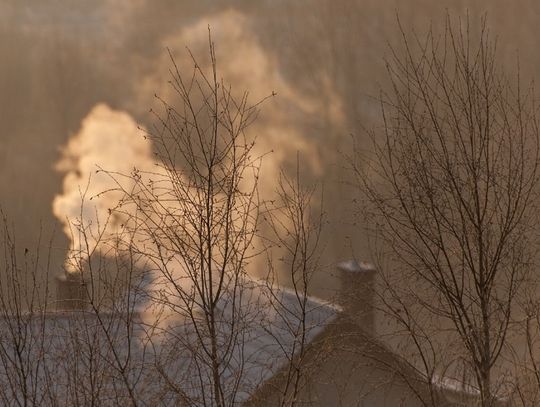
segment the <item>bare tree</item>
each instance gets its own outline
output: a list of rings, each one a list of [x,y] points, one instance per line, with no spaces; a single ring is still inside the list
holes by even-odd
[[[155,319],[150,336],[155,343],[158,369],[166,386],[177,395],[179,401],[189,405],[224,406],[233,405],[241,392],[244,366],[243,345],[246,335],[246,319],[251,311],[246,267],[253,252],[259,212],[259,200],[257,189],[260,158],[253,151],[254,142],[244,131],[256,117],[259,104],[249,105],[247,92],[237,96],[218,76],[213,43],[210,38],[210,72],[205,71],[192,55],[193,70],[190,75],[183,75],[172,58],[171,84],[180,102],[172,106],[163,100],[164,114],[156,114],[159,124],[147,134],[155,148],[157,158],[155,171],[134,170],[133,174],[110,174],[116,181],[127,176],[134,184],[130,191],[117,182],[126,198],[115,211],[125,218],[137,237],[136,242],[139,252],[147,258],[153,280],[149,295]]]
[[[309,325],[309,315],[314,309],[308,303],[314,274],[320,269],[320,261],[323,249],[321,241],[321,235],[326,221],[323,209],[323,193],[320,194],[319,209],[315,210],[314,200],[318,185],[306,186],[302,183],[299,157],[297,157],[295,178],[288,177],[282,170],[277,187],[277,198],[270,203],[266,203],[265,219],[271,231],[269,240],[271,244],[266,253],[271,254],[274,249],[279,255],[279,261],[285,265],[285,276],[279,276],[274,267],[277,260],[270,255],[268,261],[268,275],[265,280],[267,290],[265,292],[276,315],[277,325],[285,327],[287,340],[283,340],[284,333],[276,334],[276,322],[270,325],[268,332],[280,346],[287,361],[284,376],[283,387],[278,390],[282,393],[276,402],[283,406],[294,406],[306,403],[301,396],[304,376],[308,374],[309,364],[306,360],[309,333],[314,327]],[[286,281],[280,285],[291,286],[293,302],[283,297],[283,290],[276,289],[276,285],[284,277]]]
[[[47,374],[50,368],[44,361],[48,348],[46,334],[47,320],[45,316],[49,294],[48,283],[51,249],[52,244],[48,244],[48,250],[44,250],[41,232],[36,243],[37,250],[17,247],[14,233],[4,213],[0,209],[0,260],[0,325],[2,333],[0,340],[0,399],[5,405],[28,406],[46,403],[49,399],[50,393],[42,391],[42,386],[50,383],[42,381],[43,377],[47,378]]]
[[[402,48],[392,49],[387,68],[392,87],[390,92],[381,94],[383,130],[373,132],[375,155],[366,166],[359,161],[361,153],[358,149],[352,163],[367,204],[362,209],[372,229],[381,262],[382,307],[392,318],[414,350],[414,364],[430,384],[444,385],[444,376],[455,376],[460,370],[461,390],[473,394],[477,391],[482,407],[496,403],[499,382],[495,373],[502,374],[501,355],[505,353],[517,308],[516,300],[525,284],[534,283],[531,267],[535,255],[533,233],[536,223],[539,150],[539,135],[537,109],[533,88],[522,90],[519,75],[511,81],[501,72],[485,19],[476,31],[469,21],[455,26],[448,15],[443,33],[439,36],[431,30],[425,38],[407,36],[402,28]],[[436,396],[432,393],[426,404],[436,404]]]

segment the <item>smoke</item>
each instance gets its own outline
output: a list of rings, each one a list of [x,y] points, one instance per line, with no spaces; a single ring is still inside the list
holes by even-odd
[[[134,216],[138,207],[132,202],[125,202],[126,194],[137,189],[139,185],[148,183],[150,178],[168,179],[154,159],[151,142],[144,136],[145,132],[128,113],[114,110],[104,104],[97,104],[85,117],[78,132],[62,149],[61,159],[56,163],[56,170],[64,173],[63,192],[55,197],[52,207],[54,215],[62,222],[64,231],[70,240],[68,255],[65,261],[65,267],[68,272],[83,272],[90,255],[95,254],[104,258],[118,255],[114,248],[111,253],[111,240],[118,244],[118,239],[126,239],[119,244],[125,246],[147,241],[144,228],[138,228]],[[143,256],[135,256],[131,271],[133,282],[137,287],[139,277],[145,278],[143,297],[138,294],[138,298],[152,298],[148,301],[138,302],[137,307],[142,306],[142,316],[144,321],[154,324],[159,314],[162,323],[171,320],[170,316],[163,313],[163,303],[175,298],[171,287],[153,275],[141,274],[149,264]],[[181,284],[188,290],[180,259],[171,259],[165,266],[175,286]],[[104,281],[108,278],[107,274],[118,270],[99,270],[101,275],[94,283]],[[155,249],[148,248],[150,254]]]
[[[201,66],[209,68],[208,45],[208,25],[216,44],[216,55],[219,75],[238,95],[248,90],[251,103],[256,103],[274,92],[278,95],[262,105],[262,116],[248,129],[257,139],[254,155],[265,156],[260,173],[259,190],[262,200],[274,198],[276,180],[282,168],[294,162],[299,152],[302,160],[304,179],[317,178],[323,175],[325,158],[320,154],[320,138],[305,131],[307,122],[314,129],[317,122],[329,123],[338,127],[343,120],[342,108],[338,97],[332,90],[331,81],[320,81],[320,98],[309,98],[298,92],[281,75],[277,60],[257,42],[250,20],[239,12],[229,10],[204,17],[162,40],[162,45],[170,48],[182,73],[190,73],[194,63],[185,48],[186,44]],[[151,173],[163,180],[167,180],[154,158],[151,142],[143,137],[144,132],[128,112],[116,111],[104,104],[97,104],[85,117],[77,134],[71,138],[62,150],[61,158],[55,168],[64,175],[62,193],[53,199],[53,213],[62,222],[64,231],[70,240],[69,252],[79,259],[94,249],[106,255],[108,248],[102,243],[119,234],[129,221],[137,207],[123,207],[121,212],[114,210],[124,198],[124,191],[129,191],[136,187],[130,175],[136,168],[143,178]],[[163,53],[155,65],[155,70],[144,77],[137,87],[137,97],[127,106],[129,110],[140,113],[145,102],[155,93],[174,106],[177,99],[173,89],[167,83],[168,71],[172,65],[167,53]],[[148,288],[159,296],[171,296],[171,288],[156,279]],[[182,271],[181,258],[169,265],[175,281],[185,278]],[[64,264],[69,272],[80,270],[81,266],[70,255]],[[80,233],[76,220],[85,227],[84,234]],[[265,264],[254,265],[250,268],[264,270]]]
[[[253,105],[275,92],[278,96],[263,103],[261,107],[262,113],[250,129],[251,134],[257,137],[256,152],[261,156],[265,156],[261,170],[260,191],[263,197],[270,197],[275,191],[275,181],[282,167],[294,163],[298,152],[302,160],[304,172],[315,178],[323,175],[325,161],[321,156],[320,147],[321,137],[315,132],[306,131],[306,127],[313,129],[324,126],[334,127],[338,128],[343,121],[343,111],[340,101],[327,77],[319,82],[319,94],[317,98],[305,97],[283,78],[277,58],[262,46],[256,39],[254,21],[241,12],[233,10],[227,10],[205,16],[161,40],[161,45],[171,50],[176,63],[182,72],[190,72],[193,65],[190,55],[186,50],[186,45],[200,66],[210,69],[208,45],[208,29],[215,44],[218,76],[231,85],[233,93],[239,96],[245,91],[249,91],[249,99]],[[168,77],[172,65],[168,53],[164,52],[157,62],[158,69],[146,77],[140,87],[141,100],[147,95],[156,93],[173,105],[175,100],[174,91],[164,79]]]
[[[64,173],[63,192],[55,197],[52,206],[53,213],[62,223],[65,234],[70,238],[69,253],[84,253],[106,241],[108,236],[116,234],[125,221],[117,212],[112,211],[123,197],[122,190],[130,190],[134,181],[128,176],[136,168],[142,171],[150,171],[155,168],[151,143],[143,137],[143,133],[131,116],[127,113],[113,110],[104,104],[98,104],[88,114],[82,122],[79,132],[71,138],[62,150],[61,159],[56,165],[57,171]],[[75,271],[78,267],[67,259],[66,264],[67,271]],[[86,230],[83,236],[80,226]]]
[[[181,224],[181,229],[191,236],[196,234],[190,222],[184,223],[182,214],[190,204],[181,203],[172,182],[185,182],[178,178],[179,174],[171,175],[160,162],[155,160],[152,145],[145,133],[128,113],[114,110],[104,104],[97,104],[85,117],[77,134],[73,136],[62,150],[62,157],[56,165],[57,171],[64,173],[63,192],[55,197],[52,207],[54,215],[62,222],[65,233],[71,242],[65,263],[67,272],[87,272],[86,268],[91,262],[90,256],[97,255],[102,265],[107,263],[107,258],[122,256],[123,248],[130,247],[136,252],[130,270],[133,286],[139,285],[140,278],[144,278],[144,292],[142,298],[148,300],[138,303],[143,320],[159,329],[175,323],[181,315],[174,309],[177,301],[181,301],[180,290],[196,304],[200,304],[193,279],[186,271],[184,260],[174,248],[171,235],[177,232],[174,225]],[[119,270],[103,267],[97,270],[101,275],[93,280],[93,284],[101,284]],[[197,191],[193,190],[192,198],[196,201]],[[188,190],[182,188],[182,193],[191,194]]]
[[[267,100],[261,106],[261,114],[248,130],[256,140],[253,155],[263,156],[260,172],[258,191],[263,202],[276,199],[276,182],[282,170],[290,176],[296,176],[296,161],[299,156],[302,182],[308,185],[328,178],[330,171],[328,162],[334,162],[338,151],[332,144],[331,132],[339,132],[345,120],[344,106],[329,77],[324,74],[319,76],[316,85],[319,93],[314,97],[303,92],[285,78],[278,56],[262,45],[257,34],[258,29],[256,20],[239,11],[229,9],[204,16],[193,23],[162,39],[162,46],[170,49],[181,71],[190,72],[192,65],[191,57],[186,51],[186,45],[201,65],[209,70],[208,43],[209,30],[215,46],[218,76],[231,86],[237,97],[244,91],[249,92],[250,103],[256,103],[275,92],[277,96]],[[162,77],[149,77],[145,85],[168,100],[174,101],[175,95],[163,80],[172,63],[165,52],[159,65],[161,69],[154,74]],[[250,274],[260,278],[266,276],[268,267],[265,255],[251,259],[249,267]],[[289,285],[289,278],[285,263],[276,261],[274,265],[278,282]],[[285,258],[288,254],[277,247],[272,249],[271,256],[275,259]],[[292,220],[283,218],[284,223]],[[262,224],[262,233],[266,232]]]

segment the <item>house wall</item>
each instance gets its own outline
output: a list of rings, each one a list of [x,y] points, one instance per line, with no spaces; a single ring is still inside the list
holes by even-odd
[[[303,364],[303,377],[296,400],[298,405],[347,407],[354,406],[374,406],[389,407],[401,406],[414,407],[423,405],[415,392],[417,392],[423,397],[427,397],[427,393],[417,389],[421,387],[412,374],[408,375],[404,370],[399,368],[399,363],[393,354],[371,339],[355,325],[340,317],[336,322],[325,330],[308,348]],[[279,406],[284,399],[291,400],[291,390],[285,398],[283,394],[287,381],[287,370],[285,369],[262,386],[244,406],[248,407]]]

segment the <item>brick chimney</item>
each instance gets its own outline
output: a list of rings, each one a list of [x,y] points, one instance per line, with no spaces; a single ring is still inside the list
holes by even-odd
[[[81,273],[72,273],[64,272],[56,277],[57,307],[56,305],[57,310],[67,311],[78,310],[82,310],[86,308],[88,295],[87,290],[87,284]]]
[[[344,315],[352,322],[356,324],[369,335],[375,335],[374,289],[374,279],[376,271],[374,266],[370,263],[358,262],[353,259],[338,264],[337,267],[340,273],[341,287],[339,302],[343,309]]]

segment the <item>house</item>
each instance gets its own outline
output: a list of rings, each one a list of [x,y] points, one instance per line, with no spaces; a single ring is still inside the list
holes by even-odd
[[[373,266],[353,260],[339,264],[342,291],[338,297],[340,309],[335,318],[311,341],[303,363],[305,373],[302,379],[296,399],[298,405],[323,406],[417,406],[423,405],[417,396],[424,397],[427,390],[417,378],[417,374],[400,362],[399,358],[374,338],[375,321],[372,286],[375,273]],[[279,406],[284,394],[279,390],[285,388],[285,368],[262,385],[251,397],[246,406]]]
[[[238,310],[231,306],[231,298],[224,296],[219,306],[224,338],[228,338],[235,312],[241,309],[244,315],[240,341],[231,347],[221,373],[226,399],[239,406],[276,406],[294,397],[296,405],[325,406],[419,406],[429,397],[429,391],[436,391],[437,406],[470,405],[476,396],[475,392],[446,379],[429,386],[417,371],[374,337],[373,291],[374,267],[351,261],[339,264],[342,286],[338,305],[312,297],[305,299],[288,289],[272,289],[262,282],[253,280],[243,288],[244,301]],[[4,316],[0,323],[3,334],[0,340],[0,403],[5,405],[22,404],[43,406],[66,405],[95,405],[106,406],[129,405],[134,400],[144,405],[161,406],[213,406],[212,370],[197,345],[199,333],[188,323],[173,319],[164,327],[148,322],[155,311],[145,305],[147,298],[143,296],[130,307],[100,311],[84,306],[83,289],[87,284],[71,275],[58,280],[58,300],[63,310]],[[291,383],[289,366],[302,366],[300,379]],[[299,321],[304,328],[298,332]]]
[[[454,407],[478,405],[479,393],[477,389],[458,380],[445,377],[435,377],[431,381],[378,339],[375,330],[375,319],[373,281],[376,274],[374,266],[351,260],[338,265],[341,281],[341,291],[338,298],[340,308],[334,319],[330,320],[321,332],[312,339],[303,361],[303,375],[298,392],[294,398],[296,405],[323,406],[403,406],[412,407],[430,405]],[[284,394],[287,378],[287,367],[274,375],[254,392],[245,406],[254,407],[282,405],[283,400],[292,401],[291,394]],[[496,400],[494,406],[505,406],[510,404],[502,398]]]

